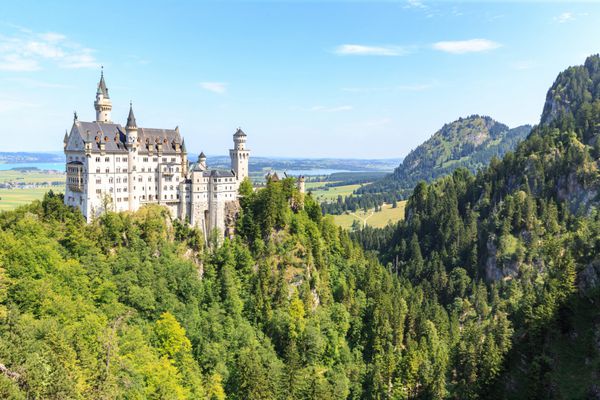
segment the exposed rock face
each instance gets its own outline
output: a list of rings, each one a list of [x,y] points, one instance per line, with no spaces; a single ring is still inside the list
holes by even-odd
[[[240,205],[238,201],[229,202],[225,204],[225,236],[232,238],[235,232],[235,227],[236,221],[240,211]]]
[[[581,293],[587,294],[596,289],[600,289],[600,260],[596,260],[585,267],[578,275],[578,288]]]

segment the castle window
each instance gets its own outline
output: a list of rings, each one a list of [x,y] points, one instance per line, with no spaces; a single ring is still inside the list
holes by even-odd
[[[109,157],[105,157],[105,162],[109,162],[110,161]]]
[[[100,173],[100,168],[98,168],[100,167],[96,168],[96,173]]]
[[[105,171],[107,173],[109,173],[109,168],[106,168]]]
[[[113,193],[114,189],[113,191],[113,187],[110,187],[109,192],[112,193]]]
[[[167,158],[165,157],[163,157],[162,160],[162,162],[167,162]]]
[[[120,162],[121,161],[120,157],[116,157],[116,162]]]
[[[170,190],[173,190],[173,186],[170,186]]]
[[[148,162],[148,157],[144,157],[143,160],[144,162]]]
[[[175,162],[176,161],[175,157],[172,157],[171,160],[171,162]]]
[[[138,182],[142,182],[142,178],[140,175],[138,178]]]
[[[125,188],[124,186],[123,191],[123,192],[127,192],[128,191],[126,186]]]
[[[150,201],[153,200],[153,195],[149,195],[149,199]]]
[[[101,179],[99,178],[96,179],[96,184],[101,184]]]
[[[145,172],[145,167],[142,167],[141,172]]]
[[[163,190],[167,190],[167,186],[165,185]]]
[[[117,167],[116,169],[116,173],[120,173],[121,171],[120,167]]]
[[[99,194],[103,193],[102,192],[101,189],[96,189],[96,193]]]
[[[157,162],[158,161],[158,157],[154,157],[153,160],[153,162]]]
[[[96,162],[100,162],[101,158],[100,160],[100,157],[96,157],[95,160]]]
[[[121,179],[119,176],[116,180],[117,183],[121,183]]]
[[[127,178],[125,178],[127,177],[123,178],[123,183],[127,183]]]
[[[150,177],[152,176],[148,177],[148,182],[152,182],[152,177]]]
[[[122,172],[125,173],[129,172],[128,171],[127,168],[123,168]],[[132,169],[135,170],[135,167]]]

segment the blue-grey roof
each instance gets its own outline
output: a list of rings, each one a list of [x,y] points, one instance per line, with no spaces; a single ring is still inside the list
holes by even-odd
[[[126,131],[120,124],[92,122],[85,122],[77,120],[74,124],[73,128],[80,136],[84,142],[93,142],[92,150],[99,150],[101,141],[105,144],[105,151],[110,152],[127,152],[126,139]],[[167,154],[176,154],[176,144],[181,142],[181,136],[177,130],[145,128],[138,128],[138,132],[139,154],[147,154],[149,149],[152,148],[153,153],[157,153],[158,144],[162,144],[162,153]]]
[[[132,105],[130,102],[130,108],[128,117],[126,125],[126,127],[137,127],[135,118],[132,107]]]
[[[98,93],[101,93],[104,97],[108,99],[110,98],[108,92],[108,90],[106,86],[103,74],[103,70],[101,73],[101,77],[98,86]]]

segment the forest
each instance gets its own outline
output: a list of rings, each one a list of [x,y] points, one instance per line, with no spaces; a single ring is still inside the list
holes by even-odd
[[[62,196],[50,192],[41,200],[0,215],[0,398],[23,399],[534,399],[598,398],[600,363],[600,216],[598,212],[600,139],[600,57],[592,56],[582,65],[561,73],[549,92],[542,121],[517,148],[474,174],[463,167],[430,183],[419,182],[409,197],[405,220],[381,230],[367,228],[351,234],[333,224],[310,194],[299,193],[292,177],[254,191],[249,180],[240,186],[240,207],[235,236],[221,241],[216,233],[205,239],[197,230],[175,220],[161,206],[145,207],[134,213],[106,213],[88,225],[76,210],[64,206]]]

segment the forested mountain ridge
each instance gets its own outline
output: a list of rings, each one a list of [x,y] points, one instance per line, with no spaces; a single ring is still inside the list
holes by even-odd
[[[511,129],[487,116],[472,115],[466,118],[461,118],[451,123],[446,124],[429,139],[412,151],[392,173],[370,184],[365,185],[357,189],[354,194],[343,199],[339,197],[336,202],[325,202],[321,204],[324,214],[341,214],[346,211],[355,211],[361,208],[372,208],[407,198],[417,184],[421,181],[429,182],[439,177],[448,175],[458,168],[466,168],[474,173],[488,164],[493,157],[500,157],[516,148],[517,144],[527,136],[531,130],[531,126],[525,125]]]
[[[492,157],[502,157],[506,152],[514,149],[519,142],[529,134],[532,126],[524,125],[511,129],[507,126],[494,120],[488,116],[473,115],[466,118],[461,118],[445,125],[426,141],[410,152],[400,165],[393,173],[381,180],[360,189],[356,193],[366,193],[383,192],[393,190],[412,190],[417,183],[422,180],[429,181],[441,176],[450,174],[457,168],[464,167],[474,172],[488,164]]]
[[[560,74],[550,90],[541,121],[513,153],[509,153],[501,160],[495,159],[475,176],[463,169],[430,184],[418,183],[408,202],[405,221],[384,230],[365,229],[355,235],[364,246],[380,252],[380,257],[414,286],[423,288],[427,296],[437,298],[449,312],[466,306],[447,292],[456,286],[456,276],[467,277],[487,289],[485,296],[480,298],[489,315],[506,313],[512,329],[511,349],[502,362],[503,370],[485,390],[486,397],[519,399],[540,398],[600,398],[600,252],[599,173],[600,143],[599,58],[596,54],[588,58],[584,66],[571,68]],[[468,354],[477,348],[471,343],[461,350]],[[477,385],[477,370],[466,380]]]

